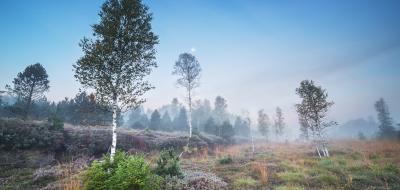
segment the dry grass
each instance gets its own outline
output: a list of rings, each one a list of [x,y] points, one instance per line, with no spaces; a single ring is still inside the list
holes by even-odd
[[[61,174],[58,178],[58,179],[60,182],[60,189],[65,190],[79,190],[82,186],[82,180],[79,179],[79,175],[75,170],[72,164],[65,164],[60,166],[61,170]]]
[[[255,180],[256,183],[251,183],[252,189],[262,189],[266,187],[284,189],[288,187],[294,187],[294,189],[341,189],[345,188],[352,189],[378,188],[387,189],[400,187],[396,179],[400,179],[396,174],[400,169],[400,143],[383,141],[371,141],[345,140],[341,141],[333,141],[329,143],[329,149],[332,157],[321,159],[315,154],[313,145],[309,143],[273,143],[269,144],[261,143],[255,145],[255,154],[253,155],[251,149],[251,145],[247,144],[237,145],[225,147],[218,147],[209,155],[200,154],[196,157],[189,158],[190,162],[183,160],[185,164],[185,168],[194,168],[213,172],[227,181],[232,189],[238,188],[235,185]],[[230,156],[234,162],[227,164],[219,164],[219,160]],[[201,162],[206,156],[208,161]]]
[[[253,162],[252,168],[255,174],[256,173],[258,175],[258,179],[261,183],[264,187],[265,186],[268,184],[268,174],[267,167],[264,163],[256,162],[254,164]]]

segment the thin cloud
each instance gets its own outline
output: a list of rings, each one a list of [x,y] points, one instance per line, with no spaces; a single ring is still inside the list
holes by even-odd
[[[317,73],[317,77],[321,77],[333,74],[347,69],[355,67],[360,65],[365,64],[369,61],[380,57],[384,55],[400,49],[400,39],[398,40],[394,40],[391,42],[384,44],[380,46],[375,46],[364,51],[358,54],[351,52],[346,56],[335,59],[328,64],[324,64],[314,69],[312,69],[310,73]]]

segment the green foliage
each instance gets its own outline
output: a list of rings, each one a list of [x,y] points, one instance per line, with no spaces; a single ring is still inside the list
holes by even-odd
[[[219,164],[229,164],[233,163],[233,159],[229,156],[225,157],[224,157],[218,160]]]
[[[155,61],[155,45],[158,44],[158,38],[152,31],[151,23],[152,19],[152,15],[149,11],[148,7],[139,0],[107,0],[101,7],[99,23],[92,25],[93,33],[92,39],[85,38],[81,41],[80,46],[84,54],[77,62],[74,66],[75,76],[82,85],[93,88],[96,92],[96,99],[107,105],[113,105],[120,103],[127,108],[133,108],[146,101],[140,97],[153,87],[145,79],[157,65]]]
[[[104,162],[94,161],[91,166],[88,170],[84,179],[84,189],[89,190],[126,190],[130,189],[141,190],[158,190],[161,182],[161,179],[152,173],[149,165],[142,156],[135,155],[131,156],[127,155],[123,152],[117,151],[113,162],[110,161],[110,157],[105,155]]]
[[[300,104],[296,104],[296,110],[299,116],[301,125],[303,129],[302,128],[302,133],[309,131],[317,134],[321,134],[325,128],[332,126],[337,125],[337,123],[333,121],[326,121],[327,113],[329,108],[335,103],[328,101],[328,93],[321,86],[317,86],[312,80],[303,80],[300,84],[300,88],[296,88],[296,94],[302,99]]]
[[[155,173],[163,177],[168,176],[172,176],[183,177],[183,175],[181,171],[179,160],[179,158],[172,149],[167,149],[169,150],[165,150],[161,151],[160,155],[157,161],[157,166],[155,170]]]

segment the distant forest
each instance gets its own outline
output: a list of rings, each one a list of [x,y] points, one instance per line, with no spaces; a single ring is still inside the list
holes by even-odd
[[[81,91],[73,98],[65,98],[64,100],[57,102],[48,101],[44,96],[32,102],[29,113],[26,113],[26,102],[22,99],[14,96],[6,95],[1,96],[0,111],[1,117],[19,117],[23,118],[26,114],[30,119],[37,120],[45,120],[52,117],[56,117],[67,123],[84,126],[107,126],[111,125],[112,119],[112,113],[109,107],[103,105],[97,101],[94,94]],[[217,95],[213,104],[207,99],[195,101],[193,105],[192,118],[193,133],[202,132],[219,136],[228,139],[234,136],[250,137],[250,119],[234,115],[228,112],[226,99]],[[141,106],[135,109],[128,110],[124,117],[119,111],[118,118],[119,126],[136,129],[146,129],[172,132],[173,131],[188,131],[187,116],[187,112],[183,104],[176,97],[170,103],[154,110],[146,110]]]

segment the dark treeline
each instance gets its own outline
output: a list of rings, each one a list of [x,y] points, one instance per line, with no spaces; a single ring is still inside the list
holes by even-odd
[[[58,102],[54,102],[48,101],[46,96],[31,102],[31,107],[28,113],[25,108],[27,103],[22,99],[11,96],[2,96],[0,106],[0,117],[17,118],[22,118],[26,117],[35,120],[45,120],[51,117],[56,117],[62,119],[62,121],[75,125],[95,125],[106,126],[111,125],[111,113],[109,108],[97,102],[94,97],[94,94],[83,91],[78,93],[73,99],[66,98]],[[123,122],[121,115],[119,115],[119,122]]]

